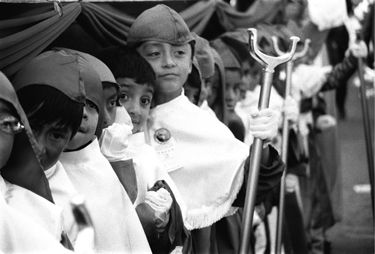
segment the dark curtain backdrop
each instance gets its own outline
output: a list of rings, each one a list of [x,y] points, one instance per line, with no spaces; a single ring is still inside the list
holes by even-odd
[[[136,16],[144,10],[161,2],[145,2],[100,3],[78,2],[62,4],[60,13],[55,9],[53,3],[33,4],[22,4],[0,3],[0,68],[6,75],[11,76],[31,59],[50,47],[55,46],[69,47],[90,53],[100,47],[105,47],[113,45],[125,45],[128,31]],[[198,1],[162,1],[180,13],[192,31],[209,39],[219,35],[220,33],[238,28],[247,28],[263,22],[267,22],[276,16],[281,6],[282,0],[257,0],[244,12],[237,11],[225,2],[217,0],[202,0]]]

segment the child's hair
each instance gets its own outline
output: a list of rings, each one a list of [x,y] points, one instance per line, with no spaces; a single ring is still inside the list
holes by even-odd
[[[38,84],[25,87],[17,91],[18,98],[29,120],[32,129],[37,130],[41,129],[43,125],[49,124],[57,122],[58,125],[64,128],[71,128],[72,132],[72,138],[76,133],[80,125],[83,113],[83,109],[84,105],[71,99],[60,91],[52,87],[44,85],[36,85]]]
[[[116,79],[117,78],[132,78],[137,83],[141,84],[145,84],[153,86],[156,79],[155,74],[151,66],[135,49],[127,47],[111,47],[101,51],[97,56],[101,60],[109,67]]]

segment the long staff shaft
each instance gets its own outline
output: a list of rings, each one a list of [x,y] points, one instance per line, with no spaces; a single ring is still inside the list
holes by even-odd
[[[250,249],[250,237],[252,229],[253,214],[254,210],[257,188],[258,178],[262,153],[263,142],[260,138],[255,138],[250,154],[250,166],[247,184],[246,198],[244,208],[244,212],[242,234],[241,239],[240,254],[248,254]],[[273,76],[273,70],[265,69],[264,74],[264,79],[263,84],[261,88],[260,97],[258,106],[259,110],[263,109],[268,108],[271,88]]]
[[[366,86],[364,78],[364,64],[362,58],[358,58],[358,73],[360,81],[360,94],[362,113],[364,131],[364,135],[366,144],[366,151],[367,155],[369,179],[371,188],[371,192],[372,212],[374,217],[374,188],[374,158],[373,141],[371,129],[370,116],[368,107],[368,103],[366,95]]]
[[[280,186],[279,203],[279,207],[277,217],[275,249],[275,254],[281,254],[282,236],[282,231],[284,219],[285,187],[285,181],[286,171],[284,171],[281,179]],[[287,168],[288,147],[289,133],[289,125],[288,120],[284,113],[283,121],[282,134],[282,142],[281,157]],[[288,61],[286,65],[286,78],[285,99],[290,94],[291,86],[291,78],[293,65],[292,61]]]

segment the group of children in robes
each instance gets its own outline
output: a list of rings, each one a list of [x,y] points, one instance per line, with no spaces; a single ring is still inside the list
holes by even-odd
[[[127,39],[128,48],[111,47],[92,55],[67,48],[57,48],[39,54],[11,77],[12,87],[6,77],[1,75],[0,96],[1,207],[0,230],[1,250],[7,253],[32,251],[57,252],[80,251],[76,244],[81,230],[72,211],[70,202],[76,195],[83,195],[94,231],[92,251],[102,253],[169,253],[173,251],[187,253],[238,253],[241,224],[241,208],[244,204],[249,167],[249,152],[253,137],[264,140],[257,190],[254,229],[259,230],[264,213],[264,204],[269,196],[279,185],[284,166],[278,152],[271,143],[277,136],[282,109],[289,119],[296,121],[296,103],[291,99],[286,100],[287,107],[282,108],[283,99],[272,99],[271,108],[260,111],[256,109],[258,90],[243,85],[260,81],[259,72],[253,71],[255,64],[242,55],[244,44],[224,36],[210,43],[191,32],[179,14],[165,5],[157,5],[141,13],[130,28]],[[259,238],[253,245],[254,251],[261,248]],[[277,98],[277,92],[273,90],[273,97]]]
[[[77,195],[83,195],[94,231],[93,252],[140,253],[167,253],[180,250],[186,253],[201,253],[199,248],[209,246],[209,239],[197,237],[192,232],[197,229],[208,227],[224,217],[235,212],[237,206],[243,206],[249,163],[249,147],[235,138],[228,128],[216,116],[215,111],[221,119],[225,114],[223,109],[215,108],[210,114],[191,103],[184,93],[184,87],[194,67],[201,76],[199,65],[194,56],[195,39],[183,20],[175,11],[164,5],[158,5],[146,11],[137,18],[129,31],[128,42],[129,48],[110,48],[98,53],[98,57],[66,48],[57,48],[39,54],[11,77],[12,87],[6,77],[2,78],[1,146],[2,204],[3,215],[12,214],[2,220],[1,237],[1,250],[8,253],[27,251],[56,251],[67,252],[75,248],[80,232],[80,226],[72,212],[70,201]],[[262,163],[258,189],[260,196],[272,189],[279,181],[284,168],[277,151],[267,143],[263,149]],[[253,113],[252,135],[268,141],[276,135],[279,113],[268,109]],[[36,231],[27,238],[18,225],[22,220],[30,222],[30,231]],[[14,226],[10,226],[17,217],[21,218]],[[218,69],[212,61],[212,70]],[[218,82],[224,82],[220,76]],[[197,79],[192,79],[193,86]]]

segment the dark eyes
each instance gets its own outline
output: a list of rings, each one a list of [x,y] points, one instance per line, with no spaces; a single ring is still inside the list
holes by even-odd
[[[116,107],[117,101],[118,100],[110,100],[108,103],[109,107],[111,108]]]
[[[160,52],[156,51],[150,51],[152,52],[147,52],[146,55],[148,57],[156,57],[160,55]]]
[[[146,106],[150,105],[151,101],[151,99],[147,97],[144,97],[140,99],[142,105]]]
[[[162,55],[162,53],[158,51],[149,51],[151,52],[146,52],[145,56],[150,58],[154,58],[158,57]],[[176,50],[175,52],[174,50],[174,55],[178,57],[183,56],[185,56],[187,54],[186,50]]]
[[[97,108],[95,104],[92,102],[88,100],[86,100],[86,104],[89,108],[96,109]]]
[[[3,114],[5,115],[0,115],[0,130],[1,130],[6,133],[12,134],[16,134],[20,132],[24,129],[24,127],[19,120],[15,117],[10,115],[7,115]]]
[[[63,139],[64,137],[64,135],[58,132],[51,132],[50,135],[51,138],[56,140],[60,139]]]
[[[185,54],[187,53],[183,50],[178,50],[177,52],[176,50],[176,55],[181,56],[187,55]]]
[[[126,101],[130,98],[129,97],[126,93],[121,93],[119,96],[120,103],[121,102]]]

